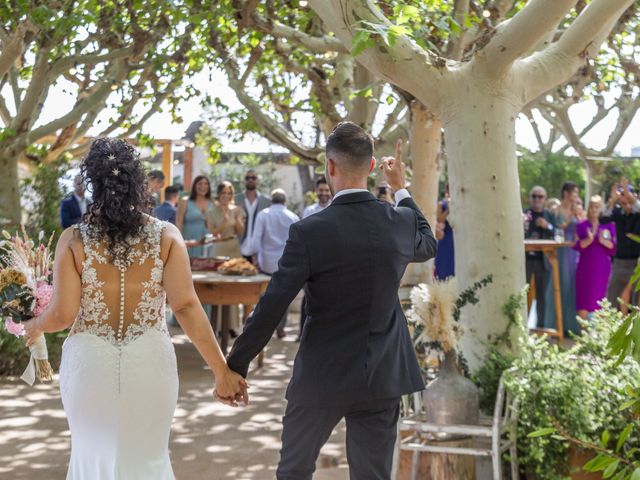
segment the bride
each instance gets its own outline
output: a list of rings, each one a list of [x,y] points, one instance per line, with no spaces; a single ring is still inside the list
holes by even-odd
[[[71,432],[72,450],[67,479],[81,480],[174,479],[168,452],[169,431],[178,396],[178,382],[175,353],[165,323],[165,294],[180,324],[214,374],[216,386],[214,396],[235,407],[240,399],[248,402],[247,385],[242,377],[229,370],[204,312],[193,288],[187,251],[180,233],[175,227],[145,214],[148,201],[143,168],[133,147],[122,140],[103,138],[94,141],[81,167],[82,174],[92,187],[93,201],[81,223],[65,230],[57,245],[54,267],[54,294],[48,309],[40,316],[25,323],[29,342],[41,332],[56,332],[73,325],[64,345],[60,370],[61,395]]]

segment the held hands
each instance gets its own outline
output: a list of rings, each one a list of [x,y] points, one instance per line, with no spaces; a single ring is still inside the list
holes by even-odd
[[[385,180],[393,191],[397,191],[404,188],[406,184],[405,177],[405,165],[402,161],[402,140],[398,139],[396,146],[396,157],[382,157],[379,167],[381,170]]]
[[[218,401],[224,404],[235,407],[239,406],[238,402],[242,401],[247,406],[249,401],[248,390],[249,386],[245,379],[242,376],[226,367],[225,370],[220,374],[216,376],[216,387],[214,391],[214,398]]]

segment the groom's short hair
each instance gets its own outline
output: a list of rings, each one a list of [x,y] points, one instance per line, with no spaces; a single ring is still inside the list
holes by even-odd
[[[368,169],[373,155],[373,139],[364,129],[352,122],[340,122],[334,129],[327,139],[326,148],[326,158],[330,158],[340,165],[350,170]]]

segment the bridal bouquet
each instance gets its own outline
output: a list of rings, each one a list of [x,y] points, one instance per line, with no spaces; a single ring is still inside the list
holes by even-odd
[[[0,242],[0,250],[4,251],[0,259],[0,316],[4,317],[4,326],[9,333],[18,336],[24,335],[23,322],[39,315],[45,310],[51,300],[52,292],[51,246],[53,234],[47,244],[42,243],[44,232],[40,233],[37,245],[22,228],[22,235],[17,234],[13,237],[6,231],[1,232],[6,239]],[[53,372],[49,363],[45,337],[41,334],[30,347],[31,357],[28,365],[21,378],[32,386],[36,378],[41,381],[51,381]]]

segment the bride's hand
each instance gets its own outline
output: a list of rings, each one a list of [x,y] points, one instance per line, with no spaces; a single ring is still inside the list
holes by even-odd
[[[249,387],[246,381],[242,376],[228,368],[221,375],[216,376],[216,387],[214,391],[214,395],[215,399],[225,404],[236,407],[238,406],[238,402],[241,401],[247,406],[249,400],[248,393],[248,389]]]
[[[27,321],[22,322],[24,329],[26,340],[26,344],[29,348],[34,342],[34,341],[44,333],[42,329],[39,326],[38,318],[37,317]]]

